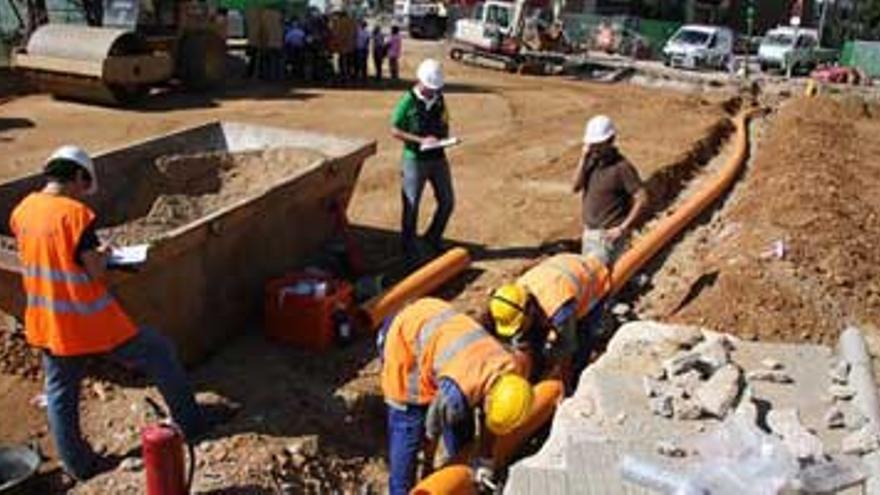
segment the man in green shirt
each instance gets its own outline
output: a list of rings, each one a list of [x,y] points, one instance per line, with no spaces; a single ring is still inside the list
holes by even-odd
[[[451,174],[444,149],[440,147],[427,150],[425,148],[449,136],[449,118],[442,92],[443,75],[440,63],[432,59],[426,59],[420,65],[417,72],[418,83],[401,97],[394,110],[392,117],[392,135],[403,142],[402,198],[403,202],[402,227],[402,242],[405,255],[410,259],[417,259],[420,253],[417,238],[418,211],[422,193],[426,182],[430,183],[437,201],[437,208],[424,239],[433,250],[441,252],[443,233],[454,208],[454,197]]]

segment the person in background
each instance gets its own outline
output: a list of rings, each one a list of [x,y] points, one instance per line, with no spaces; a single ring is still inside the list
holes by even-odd
[[[105,277],[111,249],[99,241],[96,232],[96,214],[82,199],[99,191],[92,158],[83,150],[74,146],[63,146],[50,155],[43,170],[46,182],[42,190],[29,194],[13,210],[9,225],[16,239],[26,303],[24,327],[28,343],[42,352],[48,422],[63,468],[76,480],[86,480],[102,471],[102,461],[82,437],[79,421],[80,384],[89,357],[103,356],[131,365],[147,373],[157,386],[170,410],[171,415],[190,442],[206,430],[203,413],[195,401],[184,371],[169,340],[153,329],[135,324],[108,289]]]
[[[372,44],[372,56],[375,73],[375,77],[377,81],[382,81],[382,71],[387,48],[384,35],[380,26],[377,24],[373,29],[371,42]]]
[[[371,36],[366,21],[360,21],[358,25],[356,41],[355,64],[355,71],[356,79],[362,82],[367,80],[368,63],[369,57],[370,40]]]
[[[399,81],[399,63],[402,52],[402,36],[400,33],[400,28],[397,26],[392,26],[390,36],[387,47],[387,56],[389,64],[390,77],[393,83]]]
[[[304,65],[306,45],[306,33],[299,21],[295,18],[287,27],[284,36],[284,46],[286,63],[290,75],[296,78],[300,78],[304,77]]]
[[[626,246],[631,230],[648,208],[648,194],[634,166],[623,156],[615,145],[616,130],[612,120],[603,114],[590,119],[585,129],[583,153],[574,177],[573,192],[582,194],[583,237],[582,254],[595,254],[607,267],[614,262]]]
[[[450,169],[444,148],[422,149],[449,136],[449,117],[442,91],[444,80],[441,64],[434,59],[425,59],[419,66],[417,72],[417,83],[401,97],[392,114],[392,136],[403,142],[402,198],[403,202],[401,235],[403,252],[409,263],[417,262],[423,255],[417,236],[418,213],[425,184],[430,183],[437,201],[437,207],[430,225],[424,237],[430,249],[437,253],[443,251],[443,234],[454,208],[454,192]]]

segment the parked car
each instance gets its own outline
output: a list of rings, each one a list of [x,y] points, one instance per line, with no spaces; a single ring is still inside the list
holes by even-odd
[[[729,28],[719,26],[703,25],[684,25],[666,43],[663,50],[665,64],[669,66],[693,69],[701,68],[722,69],[727,68],[733,56],[734,34]]]
[[[782,26],[769,30],[764,37],[758,52],[758,59],[762,71],[778,70],[787,73],[808,73],[814,69],[821,63],[831,62],[837,57],[834,50],[820,48],[817,30],[792,26]]]

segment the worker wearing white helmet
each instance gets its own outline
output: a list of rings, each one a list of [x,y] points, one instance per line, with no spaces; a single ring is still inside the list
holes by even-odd
[[[616,129],[609,116],[599,115],[589,120],[585,128],[583,153],[574,178],[574,192],[582,194],[582,219],[584,228],[582,250],[584,254],[593,254],[607,265],[613,262],[625,246],[628,236],[648,205],[648,195],[637,171],[615,146]]]
[[[417,239],[418,210],[426,181],[431,184],[438,206],[424,238],[428,248],[436,252],[442,250],[443,233],[454,209],[454,197],[452,179],[444,148],[424,149],[449,136],[449,115],[442,92],[444,77],[440,63],[432,59],[425,59],[419,66],[417,72],[417,83],[402,96],[394,110],[392,117],[392,135],[403,142],[402,198],[403,202],[402,229],[402,245],[408,259],[413,262],[419,258],[423,250]]]
[[[63,146],[51,155],[44,168],[46,183],[42,190],[29,194],[14,208],[10,221],[10,227],[16,238],[26,302],[24,324],[27,343],[41,350],[45,380],[48,421],[60,459],[66,471],[76,479],[86,479],[100,472],[103,464],[82,438],[79,423],[79,388],[88,356],[103,355],[139,367],[155,381],[173,416],[189,439],[203,430],[201,413],[188,386],[184,372],[169,341],[153,329],[137,327],[109,291],[104,280],[110,249],[99,241],[96,232],[96,215],[82,199],[98,191],[98,182],[92,158],[83,150],[74,146]]]

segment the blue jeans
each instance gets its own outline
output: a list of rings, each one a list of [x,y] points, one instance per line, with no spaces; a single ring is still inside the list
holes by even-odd
[[[82,437],[79,419],[79,402],[80,384],[88,356],[54,356],[45,351],[42,358],[45,375],[45,390],[47,398],[47,411],[49,424],[59,456],[67,471],[77,479],[87,479],[95,474],[97,457]],[[195,401],[184,371],[169,340],[153,329],[142,327],[134,337],[109,352],[108,356],[115,360],[127,363],[146,373],[155,383],[169,408],[174,421],[180,426],[186,436],[191,439],[201,433],[204,426],[201,410]]]
[[[427,406],[418,406],[410,405],[399,407],[388,405],[388,428],[389,482],[389,495],[407,495],[415,484],[418,455],[422,448],[425,435],[425,423]]]
[[[403,204],[402,225],[402,241],[404,250],[408,255],[417,253],[416,240],[420,201],[426,182],[431,184],[437,203],[437,207],[430,225],[425,235],[427,241],[435,248],[440,245],[447,224],[454,208],[454,196],[452,179],[448,163],[445,156],[437,159],[423,160],[404,159],[402,175],[402,200]]]

